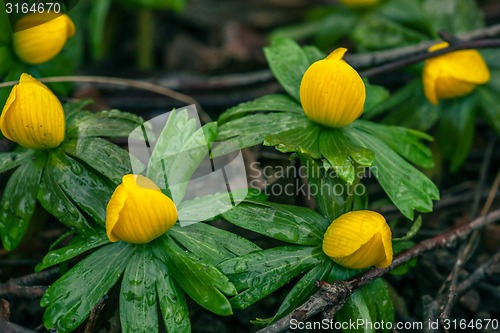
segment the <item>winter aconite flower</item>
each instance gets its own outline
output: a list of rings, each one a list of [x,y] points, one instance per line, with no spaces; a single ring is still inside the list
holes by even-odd
[[[433,104],[437,104],[440,99],[447,99],[465,96],[474,90],[477,85],[487,83],[490,78],[490,73],[487,65],[481,55],[477,50],[459,50],[428,59],[425,62],[423,73],[423,84],[426,97]],[[429,48],[430,52],[448,47],[448,43],[442,42]]]
[[[162,235],[173,226],[176,222],[178,215],[176,207],[172,200],[167,196],[149,179],[143,176],[129,174],[122,177],[122,184],[116,188],[107,206],[106,215],[106,231],[109,239],[113,242],[121,240],[129,243],[140,244],[147,243]]]
[[[341,265],[349,268],[358,269],[373,266],[384,268],[389,266],[392,262],[393,255],[391,242],[392,234],[390,229],[383,216],[376,212],[365,210],[354,211],[344,214],[332,222],[325,234],[323,242],[323,250],[332,260]]]
[[[34,13],[24,16],[18,20],[14,26],[13,43],[14,49],[19,58],[23,61],[29,64],[38,64],[46,62],[56,56],[63,48],[67,40],[75,34],[75,26],[69,16],[65,14],[61,15],[53,13]]]
[[[307,69],[302,79],[300,87],[300,98],[302,106],[307,117],[317,123],[330,127],[343,127],[349,125],[362,114],[366,95],[366,89],[363,81],[357,72],[346,62],[342,59],[347,49],[343,48],[338,48],[325,58],[314,63]]]
[[[63,107],[57,98],[45,85],[38,81],[28,74],[22,74],[19,83],[13,87],[4,107],[0,119],[0,128],[3,134],[6,138],[19,144],[27,148],[38,149],[55,148],[64,140],[65,126],[65,119]]]

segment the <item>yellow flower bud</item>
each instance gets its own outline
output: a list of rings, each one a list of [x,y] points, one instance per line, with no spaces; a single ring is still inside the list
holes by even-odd
[[[348,64],[342,59],[347,49],[343,48],[338,48],[325,58],[314,63],[307,69],[302,79],[300,87],[300,97],[302,106],[307,117],[313,121],[329,127],[343,127],[349,125],[362,114],[366,95],[366,89],[363,81],[357,72]]]
[[[2,112],[0,119],[0,128],[3,134],[6,138],[19,144],[27,148],[38,149],[55,148],[64,140],[65,128],[65,119],[63,107],[55,95],[43,84],[32,77],[28,74],[22,74],[19,83],[12,88]]]
[[[472,92],[478,84],[482,84],[487,83],[490,79],[490,73],[487,65],[481,55],[477,50],[459,50],[428,59],[425,62],[423,73],[423,81],[424,91],[427,98],[432,104],[437,104],[440,99],[449,99],[464,96]],[[429,48],[430,52],[448,47],[448,43],[442,42]]]
[[[340,0],[341,3],[347,6],[353,6],[351,7],[362,6],[371,6],[379,3],[381,1],[379,0]]]
[[[334,220],[328,228],[324,236],[323,245],[323,249],[324,253],[337,263],[348,268],[358,269],[373,266],[384,268],[389,266],[392,262],[393,255],[391,239],[392,233],[384,217],[377,212],[366,210],[348,212]]]
[[[122,183],[115,190],[107,206],[106,215],[106,229],[107,235],[111,242],[122,240],[129,243],[140,244],[147,243],[162,235],[172,227],[176,223],[178,215],[176,207],[172,200],[168,196],[164,195],[158,187],[149,179],[143,176],[129,174],[122,177]]]
[[[54,13],[34,13],[24,16],[18,20],[14,26],[13,43],[14,49],[19,58],[23,61],[29,64],[38,64],[46,62],[56,56],[63,48],[67,40],[75,34],[75,28],[74,24],[67,14],[62,15]]]

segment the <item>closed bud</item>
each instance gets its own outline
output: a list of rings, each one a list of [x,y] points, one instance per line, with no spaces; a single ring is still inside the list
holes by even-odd
[[[23,61],[29,64],[38,64],[46,62],[56,56],[63,48],[67,40],[75,34],[75,28],[74,24],[67,14],[46,13],[34,13],[24,16],[18,20],[14,26],[13,43],[14,49],[19,58]]]
[[[2,112],[0,119],[0,128],[3,134],[6,138],[19,144],[27,148],[36,149],[56,148],[64,140],[65,128],[65,119],[63,107],[55,95],[43,84],[28,74],[22,74],[19,83],[12,88]]]
[[[106,215],[106,230],[108,238],[112,243],[121,240],[129,243],[140,244],[147,243],[162,235],[166,232],[176,223],[178,215],[176,207],[173,201],[167,196],[149,179],[143,176],[130,174],[124,176],[120,185],[115,190],[107,206]]]
[[[366,89],[363,81],[357,72],[346,62],[342,59],[347,49],[343,48],[338,48],[325,58],[314,63],[307,69],[302,79],[300,87],[300,97],[302,106],[307,117],[313,121],[329,127],[343,127],[349,125],[362,114],[366,95]]]
[[[479,52],[473,49],[455,51],[427,59],[425,62],[423,73],[423,81],[424,91],[427,98],[432,104],[438,104],[440,99],[449,99],[464,96],[472,92],[477,85],[487,83],[490,79],[490,73],[487,65]],[[442,42],[429,48],[430,52],[448,47],[448,43]]]
[[[367,210],[354,211],[344,214],[332,222],[325,233],[323,243],[323,252],[335,262],[341,265],[349,268],[358,269],[374,266],[381,268],[388,267],[392,262],[393,255],[391,242],[392,234],[391,230],[383,216],[376,212]]]

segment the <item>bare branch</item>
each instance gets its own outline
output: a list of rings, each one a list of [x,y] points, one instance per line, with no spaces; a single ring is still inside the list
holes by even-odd
[[[373,268],[360,275],[345,281],[336,281],[332,283],[321,282],[317,283],[320,288],[308,301],[288,315],[284,317],[272,324],[258,331],[258,333],[270,333],[281,332],[290,326],[290,320],[295,319],[299,321],[303,321],[320,312],[328,308],[331,315],[332,313],[331,307],[336,311],[342,308],[343,304],[350,295],[357,290],[385,274],[391,270],[426,252],[440,247],[447,246],[481,228],[500,219],[500,210],[496,210],[485,216],[477,218],[466,224],[455,227],[435,237],[425,240],[395,257],[391,265],[387,268]]]

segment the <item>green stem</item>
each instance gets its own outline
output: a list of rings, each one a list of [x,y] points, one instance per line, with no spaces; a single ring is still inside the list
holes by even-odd
[[[152,10],[146,9],[142,9],[138,12],[137,23],[138,27],[137,44],[137,67],[142,70],[151,70],[154,66],[154,39],[153,41],[155,23],[154,22],[154,14]]]

